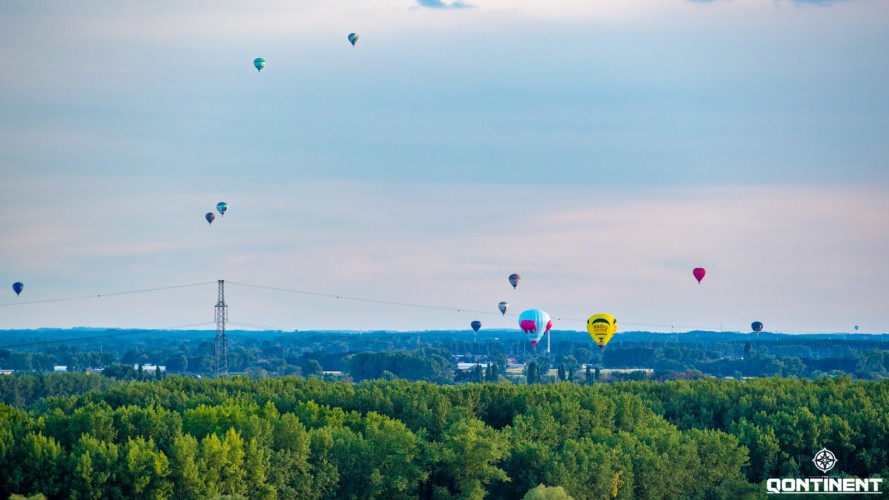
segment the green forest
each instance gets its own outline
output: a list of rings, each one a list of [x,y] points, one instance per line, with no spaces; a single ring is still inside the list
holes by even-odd
[[[828,476],[887,477],[889,465],[889,380],[869,381],[842,376],[805,380],[781,377],[740,380],[707,379],[652,382],[514,384],[507,381],[450,385],[401,380],[369,380],[357,383],[291,376],[259,379],[242,376],[202,380],[182,375],[139,381],[82,373],[0,376],[0,494],[68,498],[479,498],[502,499],[529,498],[766,498],[765,479],[819,475],[811,458],[824,447],[836,454],[837,464]]]

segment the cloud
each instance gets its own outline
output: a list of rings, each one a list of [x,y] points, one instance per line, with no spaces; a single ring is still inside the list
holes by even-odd
[[[438,9],[451,9],[472,8],[471,4],[458,0],[444,1],[446,0],[417,0],[418,5],[422,7]]]

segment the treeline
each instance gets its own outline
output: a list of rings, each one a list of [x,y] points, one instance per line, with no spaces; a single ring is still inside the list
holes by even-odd
[[[697,332],[675,335],[634,332],[617,335],[601,354],[584,332],[553,332],[551,353],[532,349],[526,336],[517,331],[484,331],[478,337],[459,331],[407,333],[391,332],[342,333],[332,332],[229,332],[228,361],[229,371],[256,377],[340,373],[356,381],[388,376],[448,384],[475,379],[457,371],[457,362],[492,362],[504,369],[509,359],[555,369],[562,366],[575,382],[585,382],[583,364],[605,368],[644,368],[654,370],[652,377],[661,380],[708,375],[720,377],[754,377],[787,376],[814,378],[847,374],[857,379],[876,380],[889,377],[889,352],[883,336],[804,336],[765,334],[758,336],[712,332]],[[207,332],[53,331],[2,331],[7,346],[19,346],[0,349],[0,368],[20,372],[52,372],[54,365],[65,365],[69,371],[104,369],[111,365],[163,365],[168,373],[210,375],[215,367],[213,338]],[[139,374],[118,369],[115,378],[142,378]]]
[[[210,498],[227,494],[256,498],[520,498],[539,484],[562,488],[574,498],[729,498],[764,497],[763,478],[815,475],[811,458],[822,446],[833,450],[840,460],[832,475],[885,476],[889,468],[889,383],[824,378],[814,382],[778,378],[746,381],[643,382],[585,386],[568,383],[524,385],[493,383],[444,386],[422,382],[372,381],[352,384],[288,377],[253,381],[244,377],[210,380],[172,377],[158,382],[117,382],[103,389],[79,381],[67,387],[71,394],[46,397],[24,406],[0,405],[0,495],[41,493],[50,498]],[[0,386],[4,402],[17,387],[8,383]]]

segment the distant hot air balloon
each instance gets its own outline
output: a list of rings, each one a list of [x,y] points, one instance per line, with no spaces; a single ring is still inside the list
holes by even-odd
[[[253,63],[257,70],[257,71],[261,72],[261,70],[265,67],[266,63],[265,59],[260,57],[261,58],[258,58],[254,59]]]
[[[212,223],[215,219],[215,215],[211,212],[207,212],[209,213],[206,213],[205,218],[209,224],[213,224]]]
[[[17,296],[22,292],[24,286],[23,283],[19,282],[14,282],[16,283],[13,283],[12,287]]]
[[[354,47],[360,36],[356,33],[351,33],[347,36],[349,41],[352,45]]]
[[[544,311],[537,309],[523,311],[519,317],[519,325],[525,334],[537,334],[536,338],[532,339],[531,344],[536,346],[537,342],[546,334],[550,331],[552,324],[549,314]]]
[[[502,315],[506,315],[505,314],[509,308],[509,303],[505,301],[501,301],[498,305],[499,310],[501,311]]]
[[[591,338],[599,345],[600,351],[604,350],[604,348],[617,331],[617,322],[613,315],[605,313],[599,313],[589,317],[587,323],[587,330]]]
[[[518,274],[511,274],[508,279],[510,284],[512,285],[514,289],[515,289],[521,280],[522,279],[520,275]]]
[[[857,325],[855,325],[854,328],[855,331],[858,331],[859,330],[859,326]]]
[[[700,284],[706,273],[706,272],[704,268],[697,268],[693,269],[693,276],[697,279],[697,280],[699,284]]]
[[[476,320],[477,321],[472,321],[471,324],[472,329],[476,332],[478,332],[482,325],[482,323],[481,322]]]
[[[226,202],[218,202],[216,206],[217,211],[219,212],[221,216],[225,216],[224,215],[227,210],[228,206]]]
[[[762,331],[764,326],[762,322],[758,321],[756,321],[751,324],[751,329],[757,334]]]

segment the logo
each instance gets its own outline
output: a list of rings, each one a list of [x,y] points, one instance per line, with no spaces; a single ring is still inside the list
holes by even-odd
[[[829,450],[822,448],[815,456],[812,460],[817,468],[823,473],[825,473],[832,469],[836,464],[837,460],[834,454]]]
[[[863,479],[851,477],[832,477],[822,476],[802,479],[796,478],[771,478],[767,480],[767,494],[810,494],[814,493],[829,494],[873,494],[882,495],[881,486],[883,478],[875,478]],[[815,454],[812,460],[816,468],[824,474],[833,469],[839,460],[829,449],[823,448]]]

